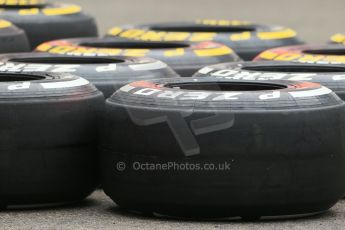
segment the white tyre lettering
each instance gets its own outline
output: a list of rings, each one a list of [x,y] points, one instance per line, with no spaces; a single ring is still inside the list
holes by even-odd
[[[52,65],[44,64],[32,64],[24,66],[23,71],[24,72],[43,72],[48,70],[51,66]]]
[[[117,64],[110,64],[106,66],[100,66],[96,68],[96,72],[105,72],[116,71],[117,67]]]
[[[80,67],[80,65],[55,65],[53,70],[51,71],[53,72],[62,73],[75,72],[78,70],[76,69]]]
[[[345,75],[337,75],[333,76],[333,79],[334,81],[345,80]]]
[[[302,97],[306,97],[317,96],[329,94],[333,91],[325,87],[322,87],[317,89],[312,90],[300,91],[293,92],[289,92],[289,94],[296,98]]]
[[[271,99],[280,98],[280,92],[278,91],[274,91],[274,92],[266,94],[263,94],[259,96],[259,99],[262,100],[267,100]]]
[[[89,83],[90,82],[83,78],[78,78],[78,79],[69,81],[57,82],[53,82],[43,83],[39,84],[44,88],[47,89],[64,88],[68,88],[81,86],[89,84]]]
[[[203,74],[207,74],[211,72],[212,70],[213,72],[213,69],[209,67],[205,67],[201,69],[197,72]]]
[[[122,87],[121,86],[120,91],[127,92],[132,91],[130,90],[134,89],[136,88],[130,85],[126,85]]]
[[[17,64],[11,63],[7,63],[2,66],[0,66],[0,71],[3,72],[19,72],[27,65],[25,64]]]
[[[211,76],[224,77],[233,75],[238,73],[238,71],[234,70],[220,70],[218,71],[217,71],[211,74]]]
[[[152,95],[156,93],[160,92],[162,91],[158,89],[144,88],[145,89],[141,89],[134,93],[134,94],[138,95],[142,95],[147,96]]]
[[[184,93],[182,92],[170,91],[166,91],[162,93],[157,96],[159,98],[167,98],[174,99]]]
[[[292,74],[289,76],[293,76],[289,78],[289,80],[300,81],[309,81],[314,79],[312,77],[316,76],[316,74]]]
[[[8,90],[15,90],[26,89],[30,88],[30,82],[24,82],[22,83],[21,83],[13,85],[8,86]]]

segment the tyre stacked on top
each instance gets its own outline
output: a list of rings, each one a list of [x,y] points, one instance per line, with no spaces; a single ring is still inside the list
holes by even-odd
[[[137,41],[118,38],[86,38],[82,39],[69,39],[53,41],[41,44],[36,49],[36,51],[56,54],[60,54],[76,56],[108,56],[121,55],[137,57],[149,57],[163,61],[183,77],[189,77],[199,69],[206,65],[219,63],[222,62],[230,62],[239,61],[240,59],[232,49],[224,45],[207,41],[208,42],[192,43],[187,41],[179,42],[165,42],[143,41]]]
[[[26,52],[30,51],[30,45],[27,37],[24,31],[20,29],[15,26],[10,22],[5,20],[0,20],[0,53],[5,53],[22,52]]]
[[[81,7],[73,4],[69,4],[46,2],[43,0],[5,0],[0,2],[0,18],[11,22],[25,31],[29,39],[32,48],[34,48],[41,43],[47,41],[57,39],[77,37],[81,37],[98,36],[97,27],[94,18],[87,14],[83,13]]]
[[[168,23],[158,23],[142,25],[132,25],[120,27],[113,27],[106,36],[124,38],[133,40],[154,41],[187,41],[191,42],[210,41],[218,42],[226,45],[230,47],[244,60],[251,60],[258,54],[267,49],[282,46],[302,44],[302,42],[297,36],[295,31],[287,27],[255,24],[249,22],[234,20],[197,20],[196,22]]]

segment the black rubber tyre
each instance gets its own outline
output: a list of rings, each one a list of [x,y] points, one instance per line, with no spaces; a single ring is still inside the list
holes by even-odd
[[[139,57],[147,56],[162,61],[166,63],[179,74],[183,77],[189,77],[201,68],[209,63],[233,62],[234,61],[241,60],[239,58],[231,49],[224,45],[211,42],[205,42],[193,44],[189,42],[156,42],[136,41],[124,39],[108,38],[87,38],[83,39],[71,39],[48,42],[37,47],[36,51],[53,53],[58,54],[64,54],[78,56],[108,56],[121,55]]]
[[[244,60],[251,60],[257,55],[263,51],[275,47],[300,44],[303,43],[296,37],[296,32],[291,29],[279,26],[263,25],[240,21],[216,20],[199,20],[195,22],[188,22],[178,23],[174,22],[170,23],[164,23],[140,25],[132,25],[112,28],[109,32],[107,36],[118,37],[138,40],[153,41],[188,41],[192,42],[209,41],[215,41],[226,45],[230,47]]]
[[[319,64],[345,64],[345,48],[343,45],[331,44],[329,45],[308,45],[292,46],[282,47],[265,51],[257,56],[254,60],[257,61],[288,61],[304,63]]]
[[[100,113],[104,108],[104,99],[102,94],[86,80],[69,74],[37,73],[0,73],[0,103],[1,107],[0,120],[1,133],[0,138],[0,204],[8,206],[23,206],[28,205],[32,206],[49,205],[73,202],[81,200],[89,195],[99,184],[98,169],[97,138],[97,124]]]
[[[97,36],[98,34],[96,23],[93,17],[87,14],[83,13],[79,6],[70,4],[50,3],[37,3],[37,1],[28,1],[20,5],[20,1],[16,2],[10,1],[5,1],[0,4],[0,18],[10,21],[25,31],[29,39],[32,48],[34,48],[38,45],[46,41],[54,40],[63,38],[84,37]]]
[[[287,80],[311,82],[316,82],[330,89],[338,95],[341,99],[345,100],[345,65],[327,65],[302,63],[271,61],[259,61],[257,62],[249,62],[227,63],[204,67],[195,74],[194,77],[214,77],[217,79],[224,79],[244,81],[280,80]]]
[[[101,155],[102,184],[105,192],[121,207],[132,211],[157,213],[170,216],[199,217],[221,217],[240,216],[244,218],[268,216],[297,215],[313,214],[327,210],[343,197],[345,190],[345,106],[343,101],[327,88],[315,83],[287,81],[235,81],[224,79],[218,80],[214,78],[177,78],[151,81],[135,82],[123,87],[107,100],[102,134]]]
[[[30,45],[28,41],[27,37],[24,31],[20,29],[19,29],[11,23],[7,21],[3,20],[0,20],[0,53],[24,52],[30,51]]]
[[[16,53],[9,55],[0,55],[0,72],[26,72],[31,71],[38,72],[61,73],[71,73],[84,78],[88,80],[98,88],[103,93],[106,98],[110,97],[115,91],[124,85],[134,81],[163,78],[180,77],[176,73],[163,62],[148,58],[128,57],[123,56],[107,57],[92,57],[80,56],[81,57],[44,53]]]
[[[338,34],[333,35],[330,40],[331,43],[338,44],[343,44],[344,46],[345,42],[345,33],[336,33]]]

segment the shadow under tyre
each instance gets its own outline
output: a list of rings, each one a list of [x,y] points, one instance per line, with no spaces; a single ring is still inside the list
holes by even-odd
[[[71,4],[47,3],[44,1],[29,1],[25,2],[17,0],[19,1],[3,1],[0,5],[0,18],[10,21],[17,26],[25,31],[29,39],[32,49],[43,42],[53,40],[65,38],[98,36],[98,33],[96,23],[94,18],[87,14],[83,13],[81,7]]]
[[[79,56],[81,57],[44,53],[16,53],[12,54],[0,55],[0,72],[37,72],[60,73],[71,73],[86,79],[96,86],[104,95],[106,99],[111,96],[117,89],[133,81],[178,77],[180,76],[164,63],[150,58],[117,56],[111,57],[95,57]]]
[[[131,211],[181,217],[228,217],[239,216],[245,219],[265,217],[297,216],[317,213],[329,210],[345,193],[345,153],[344,149],[345,107],[344,102],[327,88],[315,83],[286,81],[273,81],[247,82],[208,78],[181,78],[150,81],[135,82],[123,87],[107,100],[102,134],[101,155],[102,184],[105,192],[121,207]]]
[[[317,64],[345,64],[345,46],[337,44],[330,44],[328,45],[305,45],[293,46],[281,47],[265,51],[257,56],[253,61],[288,61],[304,63]]]
[[[20,29],[15,26],[10,22],[4,20],[0,20],[0,53],[5,53],[22,52],[26,52],[30,51],[30,45],[26,35],[24,31]]]
[[[42,44],[36,48],[36,51],[43,52],[76,56],[112,56],[121,55],[135,57],[150,57],[164,62],[167,64],[180,75],[183,77],[189,77],[202,67],[211,63],[214,64],[225,62],[230,62],[239,61],[240,59],[230,48],[224,45],[212,42],[191,43],[189,42],[158,42],[136,41],[124,39],[110,38],[85,38],[83,39],[70,39],[53,41]]]
[[[218,80],[224,79],[244,81],[281,80],[301,81],[318,83],[330,89],[342,99],[345,100],[345,65],[336,65],[300,63],[294,62],[272,61],[259,61],[255,62],[224,63],[216,65],[204,67],[205,68],[199,70],[193,77],[213,77]]]
[[[117,37],[135,40],[152,41],[187,41],[191,42],[212,41],[221,43],[230,47],[244,60],[251,60],[260,53],[268,49],[281,46],[294,45],[303,43],[298,39],[295,31],[289,28],[277,26],[254,24],[246,21],[216,20],[199,20],[195,22],[185,22],[179,23],[175,22],[167,23],[162,23],[139,25],[131,25],[120,27],[115,27],[110,30],[107,35],[109,37]]]
[[[17,207],[51,205],[80,201],[89,195],[99,185],[98,169],[97,138],[96,138],[98,117],[104,108],[103,95],[86,80],[69,74],[37,73],[0,73],[0,80],[0,128],[0,206]]]

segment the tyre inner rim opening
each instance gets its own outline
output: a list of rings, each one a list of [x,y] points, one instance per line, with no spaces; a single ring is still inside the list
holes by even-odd
[[[337,72],[345,72],[345,67],[337,66],[331,66],[311,65],[280,65],[282,66],[277,65],[275,66],[251,66],[243,67],[242,70],[254,71],[273,72],[283,72],[290,73],[288,72],[299,73],[317,73],[330,72],[328,73]]]
[[[255,28],[250,26],[174,26],[153,26],[149,28],[151,29],[150,30],[160,31],[181,32],[212,32],[225,33],[244,32],[250,32],[255,31]]]
[[[309,50],[305,50],[302,52],[308,54],[325,55],[332,55],[341,56],[345,56],[345,48],[340,48],[338,49],[319,49]]]
[[[14,82],[21,81],[19,82],[29,81],[42,80],[46,79],[45,77],[36,75],[24,74],[19,73],[13,74],[4,73],[0,73],[0,82]]]
[[[183,48],[187,48],[191,46],[188,44],[179,43],[161,42],[156,42],[158,43],[152,42],[103,42],[85,42],[87,43],[82,43],[79,45],[91,48],[113,48],[134,49],[166,49]]]
[[[26,63],[55,64],[103,64],[122,63],[126,61],[124,60],[113,58],[106,58],[78,57],[32,57],[28,58],[14,58],[9,60],[9,62]]]
[[[0,9],[17,10],[26,9],[30,9],[35,8],[42,9],[50,5],[48,4],[40,4],[24,5],[12,5],[0,4]]]
[[[177,88],[187,90],[192,90],[213,91],[257,91],[276,90],[283,89],[287,88],[287,86],[278,84],[268,83],[253,83],[247,82],[249,83],[241,82],[193,82],[189,83],[177,83],[165,84],[164,87],[171,88]]]

